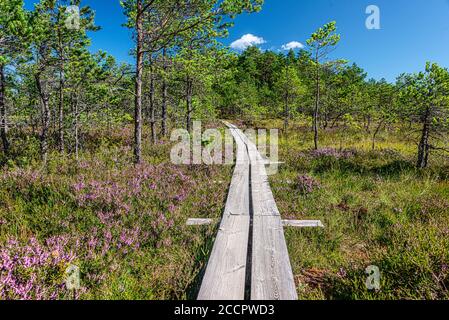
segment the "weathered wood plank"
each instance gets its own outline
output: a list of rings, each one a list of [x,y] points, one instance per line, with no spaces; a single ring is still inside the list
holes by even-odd
[[[198,296],[198,300],[243,300],[245,294],[246,276],[250,222],[249,169],[249,160],[246,145],[239,134],[237,129],[230,129],[237,145],[236,164],[229,190],[228,197],[220,227],[213,247]]]
[[[250,223],[250,216],[228,216],[223,217],[223,219],[211,255],[203,280],[201,288],[198,296],[198,300],[244,300],[248,241],[249,237],[248,234]]]
[[[251,300],[297,300],[298,298],[287,247],[284,234],[282,221],[269,182],[265,166],[266,161],[262,157],[254,144],[248,140],[247,143],[251,165],[251,186],[252,192],[253,214],[252,270],[251,289]]]
[[[188,218],[186,225],[189,226],[197,226],[210,225],[214,223],[215,221],[214,219],[210,219],[190,218],[189,220]]]
[[[290,227],[309,228],[324,228],[324,224],[319,220],[282,220],[283,226],[286,227]]]
[[[253,235],[252,273],[251,296],[251,300],[297,300],[298,298],[284,235],[282,223],[279,217],[275,216],[254,216],[253,221]]]
[[[224,123],[229,127],[237,146],[237,161],[231,183],[225,210],[218,234],[208,264],[198,298],[200,300],[244,300],[247,264],[249,232],[252,218],[253,230],[251,262],[251,300],[297,300],[297,295],[283,230],[283,224],[269,184],[266,168],[267,160],[262,158],[255,144],[236,127],[228,123]],[[250,213],[250,204],[252,209]]]
[[[280,218],[280,213],[278,209],[269,183],[268,178],[264,164],[258,163],[252,164],[251,173],[252,191],[254,211],[254,216],[279,216]]]

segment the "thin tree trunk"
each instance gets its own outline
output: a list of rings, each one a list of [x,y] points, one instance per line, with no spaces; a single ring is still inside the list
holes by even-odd
[[[313,120],[314,140],[314,145],[316,151],[318,148],[318,118],[319,114],[320,94],[320,78],[319,69],[318,50],[316,56],[316,62],[315,60],[317,70],[316,71],[316,100]]]
[[[193,96],[192,98],[193,92],[192,81],[189,76],[187,76],[186,83],[186,103],[187,107],[186,122],[186,128],[188,132],[191,132],[192,128],[192,110],[193,112],[192,103]]]
[[[79,112],[78,99],[76,94],[74,94],[72,98],[73,100],[74,121],[74,129],[75,149],[75,158],[78,162],[79,158],[79,145],[80,147],[79,138]]]
[[[0,66],[0,132],[3,148],[5,155],[9,154],[9,142],[7,136],[7,132],[8,126],[7,121],[6,98],[6,86],[5,71],[4,69],[5,67],[2,63]]]
[[[425,114],[422,119],[423,125],[422,133],[420,143],[418,149],[418,157],[417,168],[422,169],[426,168],[428,166],[428,162],[430,150],[429,140],[430,134],[430,110],[429,106],[426,110]]]
[[[63,80],[64,75],[63,71],[63,67],[61,67],[60,74],[59,98],[59,140],[58,138],[59,150],[62,154],[63,153],[65,149],[64,132],[64,78]]]
[[[284,126],[284,130],[286,135],[288,134],[289,120],[290,116],[289,101],[289,97],[288,92],[285,98],[285,113]]]
[[[340,120],[343,115],[344,114],[340,114],[338,115],[332,120],[332,124],[330,126],[333,130],[336,126],[337,127],[338,120],[339,122]]]
[[[40,139],[41,141],[41,157],[43,162],[46,163],[48,158],[48,138],[50,123],[50,117],[49,98],[47,90],[47,85],[46,81],[42,81],[41,74],[36,74],[35,79],[36,77],[36,83],[38,90],[41,102],[41,108],[42,126]]]
[[[285,112],[284,127],[285,135],[288,135],[289,119],[290,115],[289,104],[289,84],[288,69],[286,68],[286,78],[285,97]]]
[[[150,102],[149,100],[150,106],[150,117],[151,137],[151,141],[154,145],[157,141],[156,129],[155,108],[155,88],[154,77],[153,66],[150,66]],[[152,63],[151,60],[150,63]]]
[[[367,119],[366,129],[367,133],[371,133],[371,123],[372,121],[371,116],[368,116]]]
[[[136,69],[135,92],[135,115],[134,150],[135,163],[138,164],[141,162],[142,154],[142,83],[143,61],[144,54],[143,47],[143,23],[142,0],[137,0],[137,9],[136,22],[137,36]]]
[[[372,140],[372,149],[374,152],[375,148],[375,144],[377,136],[379,133],[384,123],[384,121],[381,121],[377,127],[373,135]]]
[[[329,112],[327,112],[324,114],[323,121],[323,125],[322,125],[324,130],[326,130],[328,128],[329,124]]]
[[[162,120],[162,124],[161,133],[163,137],[167,137],[167,114],[168,92],[168,88],[166,76],[167,76],[167,60],[166,62],[167,54],[166,50],[164,47],[163,54],[163,63],[164,75],[162,83],[162,108],[161,112]]]
[[[55,113],[55,121],[58,117],[58,147],[60,152],[63,153],[65,148],[64,143],[64,50],[62,36],[61,32],[61,28],[58,28],[58,39],[59,61],[59,95],[58,112],[57,110],[58,115],[57,117]],[[58,16],[58,20],[62,17]],[[56,124],[56,121],[53,122]]]

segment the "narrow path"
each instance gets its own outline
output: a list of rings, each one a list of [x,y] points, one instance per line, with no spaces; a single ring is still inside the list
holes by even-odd
[[[237,145],[236,165],[231,183],[224,213],[203,280],[198,300],[297,300],[297,295],[285,240],[281,218],[270,187],[265,167],[266,161],[262,157],[254,143],[244,135],[242,131],[232,124],[225,123],[230,130]]]

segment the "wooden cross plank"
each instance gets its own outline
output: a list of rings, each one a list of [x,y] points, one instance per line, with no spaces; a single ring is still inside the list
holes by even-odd
[[[319,220],[282,220],[283,226],[286,227],[290,227],[309,228],[324,228],[324,224]]]
[[[214,223],[214,219],[204,219],[190,218],[189,220],[188,218],[186,225],[189,226],[197,226],[210,225]]]

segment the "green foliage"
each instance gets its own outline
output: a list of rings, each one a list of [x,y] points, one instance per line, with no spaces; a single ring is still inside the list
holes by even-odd
[[[23,0],[9,0],[0,2],[0,65],[4,65],[10,62],[16,54],[17,55],[24,48],[26,39],[30,32],[30,28],[28,22],[28,17],[27,13],[23,8]]]
[[[447,69],[439,66],[435,63],[427,62],[424,72],[420,72],[416,74],[402,75],[398,80],[398,85],[402,88],[400,97],[405,103],[409,102],[407,105],[408,109],[405,111],[408,116],[418,116],[423,114],[429,107],[435,110],[435,114],[438,114],[441,118],[447,115],[449,102],[449,73]]]
[[[336,30],[337,29],[335,20],[331,22],[326,24],[313,33],[311,37],[308,41],[309,46],[310,45],[314,45],[315,43],[321,46],[322,47],[324,47],[328,45],[333,46],[337,44],[341,38],[337,35],[333,34]]]
[[[323,58],[329,53],[328,50],[333,47],[337,45],[341,38],[341,36],[335,33],[337,29],[336,23],[337,22],[333,21],[326,24],[322,27],[315,31],[307,41],[308,46],[311,48],[313,57],[315,58],[315,62],[319,62],[319,59]]]
[[[403,75],[398,79],[398,86],[400,89],[400,98],[405,108],[401,109],[401,114],[410,121],[417,121],[422,126],[418,150],[418,168],[423,168],[427,167],[431,150],[441,150],[449,152],[445,145],[444,133],[447,133],[449,128],[447,121],[449,117],[449,71],[435,63],[427,62],[425,72],[421,72],[417,74]]]

